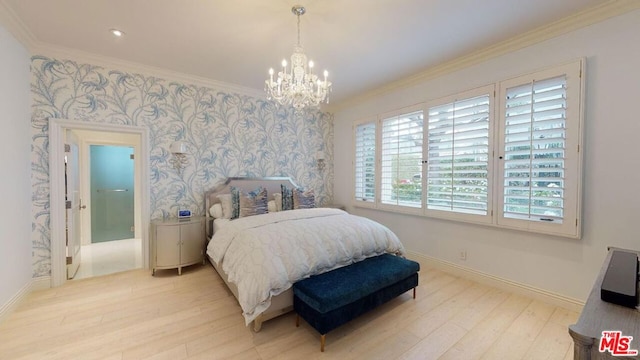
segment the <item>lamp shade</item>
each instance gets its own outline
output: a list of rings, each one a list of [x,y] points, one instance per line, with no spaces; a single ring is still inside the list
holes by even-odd
[[[173,142],[170,146],[170,152],[174,154],[182,154],[187,152],[187,144],[181,141],[175,141],[177,142]]]

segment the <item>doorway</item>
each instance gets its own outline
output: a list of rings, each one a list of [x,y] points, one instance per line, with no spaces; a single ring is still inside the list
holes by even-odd
[[[100,145],[128,147],[133,149],[134,157],[134,182],[133,186],[134,208],[134,239],[138,241],[130,246],[138,253],[130,255],[137,258],[136,268],[149,268],[149,252],[148,229],[141,224],[148,224],[149,217],[148,146],[148,130],[144,128],[101,124],[95,124],[58,119],[50,119],[50,177],[51,199],[51,287],[59,286],[66,282],[66,259],[64,197],[64,149],[65,131],[70,130],[78,136],[80,146],[80,182],[85,185],[81,188],[82,197],[89,200],[83,203],[91,210],[92,205],[89,182],[90,145]],[[87,239],[91,239],[91,217],[88,210],[82,220],[82,239],[84,245],[90,244]]]
[[[135,201],[136,197],[135,176],[135,144],[139,142],[133,137],[118,136],[122,143],[131,143],[126,145],[112,145],[111,134],[103,132],[94,132],[78,131],[82,149],[88,151],[87,155],[82,154],[83,163],[81,167],[89,169],[87,178],[87,171],[83,172],[82,185],[88,186],[88,197],[89,211],[84,214],[91,218],[84,223],[91,226],[83,233],[89,237],[83,241],[81,248],[81,258],[77,275],[72,279],[81,279],[141,268],[142,262],[141,240],[135,231]]]
[[[91,244],[103,242],[135,238],[134,213],[134,148],[129,146],[101,145],[89,145],[90,179],[91,209]]]

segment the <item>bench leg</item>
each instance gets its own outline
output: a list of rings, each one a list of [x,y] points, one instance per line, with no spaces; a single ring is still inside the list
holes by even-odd
[[[413,290],[413,299],[417,298],[416,297],[416,287],[414,287]]]
[[[324,352],[325,343],[326,339],[326,335],[321,335],[320,339],[321,347],[321,352]]]
[[[300,317],[297,313],[296,315],[296,327],[299,327],[300,323]]]

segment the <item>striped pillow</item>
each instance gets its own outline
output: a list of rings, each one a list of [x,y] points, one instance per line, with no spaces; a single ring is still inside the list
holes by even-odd
[[[230,219],[235,219],[239,217],[239,207],[240,189],[237,188],[233,186],[230,188],[231,196],[231,210],[232,210]]]
[[[312,190],[303,191],[300,187],[296,189],[293,189],[293,209],[302,209],[315,208],[315,200],[314,191]]]
[[[285,185],[281,185],[281,196],[282,194],[281,209],[283,211],[287,210],[291,210],[294,208],[293,205],[293,191],[286,186]]]
[[[267,188],[259,188],[254,191],[239,196],[239,217],[244,217],[262,214],[266,214],[268,211]]]

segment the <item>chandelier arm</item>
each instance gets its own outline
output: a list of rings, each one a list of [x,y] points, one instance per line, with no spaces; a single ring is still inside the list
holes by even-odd
[[[286,61],[283,61],[283,70],[277,74],[277,81],[273,81],[274,69],[269,70],[270,77],[265,82],[265,88],[268,100],[274,100],[283,105],[292,106],[298,112],[307,107],[316,107],[322,102],[329,103],[328,94],[331,90],[331,82],[327,81],[327,72],[324,73],[324,81],[321,81],[313,72],[313,66],[310,61],[307,68],[307,58],[300,44],[300,15],[303,15],[306,11],[304,7],[297,5],[292,8],[292,13],[297,16],[297,45],[291,58],[291,66],[289,71],[286,65]]]

